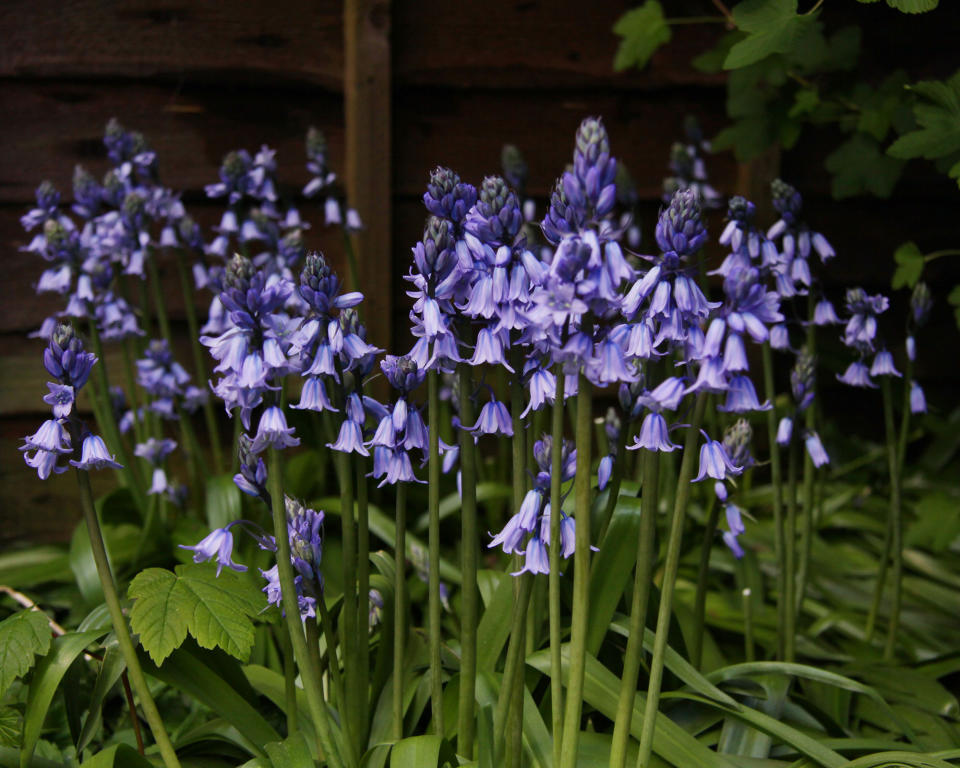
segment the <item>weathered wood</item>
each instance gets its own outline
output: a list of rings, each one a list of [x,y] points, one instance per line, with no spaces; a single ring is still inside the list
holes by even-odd
[[[68,198],[73,169],[77,162],[100,174],[108,167],[101,139],[106,122],[115,115],[125,127],[142,131],[158,155],[162,181],[174,190],[201,193],[205,185],[217,181],[217,171],[225,153],[243,147],[254,153],[264,143],[277,150],[281,181],[287,185],[285,191],[296,192],[310,179],[305,167],[304,137],[310,124],[322,128],[328,140],[331,168],[342,171],[344,136],[341,96],[319,91],[307,98],[275,90],[250,91],[205,87],[180,87],[153,83],[35,83],[0,81],[0,146],[7,148],[0,155],[0,202],[26,203],[33,200],[35,186],[44,179],[53,180]]]
[[[245,0],[241,3],[207,0],[173,3],[162,0],[139,0],[119,3],[102,0],[74,0],[68,4],[51,0],[10,0],[0,5],[0,28],[4,31],[0,57],[0,77],[151,79],[182,83],[257,83],[273,86],[288,84],[341,90],[343,65],[341,3],[331,0]]]
[[[391,202],[392,197],[390,0],[347,0],[344,7],[344,41],[345,63],[344,104],[346,138],[345,178],[349,201],[358,212],[364,224],[364,230],[355,237],[358,285],[353,285],[348,273],[347,283],[354,290],[362,290],[366,297],[364,316],[370,338],[390,341],[391,302],[395,288],[390,271],[392,233]]]

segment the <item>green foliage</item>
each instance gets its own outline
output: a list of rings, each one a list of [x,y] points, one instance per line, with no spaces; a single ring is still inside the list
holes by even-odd
[[[886,0],[886,4],[891,8],[898,10],[904,13],[913,14],[928,12],[937,8],[940,0]],[[860,3],[869,4],[879,2],[881,0],[859,0]]]
[[[643,5],[624,14],[614,25],[613,31],[622,38],[616,53],[613,66],[616,71],[621,71],[633,66],[643,68],[657,49],[671,40],[671,31],[664,18],[662,8],[658,0],[646,0]]]
[[[748,33],[747,37],[732,46],[724,61],[724,68],[729,69],[741,68],[758,62],[773,54],[788,53],[800,39],[805,38],[810,26],[814,21],[814,17],[797,15],[797,0],[746,0],[733,7],[733,18],[739,30]]]
[[[13,707],[0,707],[0,746],[15,748],[19,747],[22,728],[22,717],[19,711]]]
[[[960,70],[946,81],[923,81],[909,87],[919,98],[914,107],[917,129],[904,134],[889,147],[888,151],[891,156],[903,159],[922,158],[937,161],[939,166],[960,183]]]
[[[25,610],[14,614],[0,623],[0,696],[18,678],[27,673],[33,666],[36,655],[45,655],[49,649],[51,641],[51,632],[47,616],[40,611]]]
[[[157,664],[161,664],[173,650],[182,644],[188,633],[204,648],[220,648],[240,660],[247,660],[254,641],[253,619],[263,608],[263,594],[245,577],[226,568],[217,578],[213,564],[189,564],[177,566],[174,573],[164,569],[150,568],[139,573],[129,586],[128,595],[135,600],[130,616],[132,629],[139,634],[141,644]]]
[[[828,156],[825,162],[826,169],[832,174],[831,188],[834,198],[841,199],[868,194],[880,197],[889,197],[902,172],[903,161],[887,156],[878,141],[869,134],[857,132],[849,139]]]
[[[922,274],[925,262],[924,256],[917,245],[911,241],[900,245],[894,253],[894,259],[897,265],[892,281],[892,288],[897,289],[905,287],[913,288],[919,280]]]

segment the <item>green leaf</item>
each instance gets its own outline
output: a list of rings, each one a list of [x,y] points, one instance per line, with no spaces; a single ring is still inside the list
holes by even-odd
[[[222,528],[228,523],[241,517],[241,494],[233,480],[233,475],[223,474],[208,478],[206,485],[206,508],[207,522],[210,529]]]
[[[152,768],[152,764],[134,748],[126,744],[116,744],[101,751],[81,764],[81,768]]]
[[[886,0],[888,6],[907,14],[917,14],[932,11],[938,7],[939,0]]]
[[[903,162],[892,158],[884,154],[875,138],[863,133],[856,133],[826,158],[825,167],[833,176],[831,189],[834,197],[840,199],[869,194],[879,197],[889,197],[902,172]]]
[[[314,768],[315,763],[311,755],[310,749],[302,732],[297,732],[283,741],[265,744],[265,748],[269,757],[275,768]]]
[[[16,589],[20,589],[50,582],[72,582],[73,578],[70,568],[68,555],[64,547],[42,546],[0,554],[0,583]]]
[[[789,117],[794,118],[800,117],[812,111],[819,105],[820,101],[819,94],[816,88],[801,88],[795,95],[795,101],[788,114]]]
[[[662,8],[658,0],[647,0],[643,5],[626,13],[617,20],[613,27],[613,32],[622,38],[614,59],[614,71],[622,71],[632,66],[642,69],[656,50],[671,40],[672,33],[664,18]]]
[[[177,565],[175,574],[163,569],[151,568],[139,573],[131,584],[128,593],[135,601],[131,614],[131,626],[140,637],[141,644],[158,665],[185,639],[187,633],[193,636],[201,647],[210,649],[218,647],[242,661],[247,660],[254,641],[253,619],[263,608],[263,597],[249,579],[229,569],[223,570],[218,578],[212,564]]]
[[[699,71],[707,73],[720,73],[723,69],[723,64],[732,46],[745,38],[744,33],[733,31],[724,35],[715,47],[696,57],[691,61],[691,65]]]
[[[960,533],[960,501],[947,493],[935,492],[923,496],[915,505],[916,519],[907,529],[904,540],[907,547],[922,547],[936,553],[942,553],[947,551]]]
[[[924,256],[916,244],[911,241],[900,245],[894,253],[894,259],[897,266],[892,281],[892,287],[896,289],[904,287],[914,287],[920,278],[924,267]]]
[[[0,746],[15,748],[19,747],[20,743],[22,728],[22,717],[19,711],[12,707],[2,707],[0,710]]]
[[[948,295],[947,299],[949,304],[954,307],[955,318],[958,328],[960,328],[960,285],[955,285]]]
[[[83,724],[76,748],[78,753],[82,753],[92,740],[102,720],[102,707],[108,693],[120,678],[126,667],[125,662],[117,644],[115,640],[106,646],[95,686],[89,700],[89,711]]]
[[[395,744],[391,752],[390,763],[390,768],[433,768],[437,766],[443,741],[439,735],[423,735],[403,739]]]
[[[493,671],[502,650],[509,636],[513,602],[513,578],[505,573],[484,570],[483,575],[497,585],[485,607],[477,629],[477,668],[481,671]]]
[[[740,30],[749,33],[747,38],[739,42],[732,47],[724,63],[724,69],[736,69],[758,62],[772,54],[788,52],[798,38],[807,33],[814,21],[812,17],[797,15],[797,0],[745,0],[732,9],[734,20]]]
[[[42,727],[54,695],[68,669],[85,648],[104,633],[99,630],[81,633],[70,633],[56,638],[52,641],[50,651],[38,664],[30,685],[25,712],[20,760],[21,768],[27,768],[38,742]]]
[[[901,136],[887,150],[891,156],[906,159],[921,157],[934,160],[960,151],[960,71],[945,81],[922,81],[910,88],[920,97],[914,107],[917,129]]]
[[[281,740],[279,735],[257,710],[233,687],[227,683],[221,675],[211,669],[204,661],[199,653],[195,655],[185,647],[174,651],[161,667],[155,666],[146,654],[138,654],[146,673],[196,699],[233,725],[245,740],[247,749],[254,755],[266,756],[263,745]]]
[[[48,652],[51,641],[51,632],[47,616],[39,611],[25,610],[14,614],[0,623],[0,697],[4,694],[13,681],[27,673],[34,664],[35,655],[43,655]]]

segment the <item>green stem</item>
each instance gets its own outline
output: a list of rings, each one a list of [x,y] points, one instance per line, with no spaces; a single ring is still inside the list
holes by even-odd
[[[403,739],[405,649],[406,633],[406,611],[405,606],[406,580],[405,576],[406,560],[406,483],[398,482],[396,489],[395,529],[394,637],[394,675],[392,704],[393,724],[393,739]]]
[[[576,531],[575,540],[573,598],[568,686],[565,707],[561,761],[560,768],[572,768],[576,765],[579,743],[585,668],[587,623],[589,611],[589,585],[591,550],[590,522],[591,504],[591,430],[592,386],[581,371],[578,382],[576,439],[575,510]]]
[[[178,405],[177,408],[181,433],[183,438],[196,479],[193,486],[194,491],[199,491],[206,479],[210,476],[208,467],[191,421],[191,415]]]
[[[906,362],[903,380],[904,387],[903,396],[901,422],[898,439],[897,458],[897,465],[902,475],[905,459],[905,455],[910,425],[911,415],[910,399],[912,384],[914,377],[914,362],[908,358]]]
[[[288,738],[298,730],[297,709],[297,703],[296,668],[292,644],[289,634],[285,627],[274,627],[282,659],[283,665],[285,696],[285,710]]]
[[[172,353],[172,334],[163,294],[163,289],[160,281],[159,272],[156,261],[156,253],[151,250],[147,254],[145,260],[147,267],[153,298],[153,302],[162,336],[171,346]]]
[[[428,461],[428,505],[429,527],[428,535],[429,643],[432,718],[434,733],[442,737],[444,733],[443,710],[443,689],[441,655],[441,612],[439,567],[440,553],[440,522],[439,509],[440,483],[438,374],[435,368],[427,372],[428,394],[429,450]]]
[[[340,664],[337,657],[337,641],[334,623],[326,603],[326,596],[324,595],[316,601],[320,612],[320,625],[322,626],[327,648],[327,667],[330,673],[333,689],[339,707],[342,713],[345,704],[345,694],[343,682],[340,672]],[[347,718],[341,718],[345,733],[348,733],[347,726]]]
[[[637,764],[638,768],[649,768],[663,676],[664,660],[671,620],[673,595],[679,563],[683,529],[696,457],[700,426],[703,420],[708,394],[700,392],[697,397],[691,424],[687,429],[682,460],[676,486],[675,500],[664,568],[656,631]]]
[[[169,736],[166,731],[162,718],[150,693],[149,687],[139,662],[121,606],[95,509],[88,473],[78,468],[76,472],[80,489],[81,504],[90,540],[91,549],[118,644],[125,661],[130,681],[140,700],[140,704],[158,747],[164,764],[168,768],[179,768],[180,764]],[[79,427],[72,428],[76,460],[80,458],[81,437]]]
[[[134,436],[137,443],[143,443],[145,438],[143,432],[144,425],[141,420],[136,384],[136,378],[134,374],[134,366],[130,348],[131,342],[128,337],[121,342],[124,367],[124,380],[128,402],[134,416],[133,421]]]
[[[300,613],[295,584],[282,483],[282,466],[280,453],[272,446],[269,450],[269,463],[268,482],[271,499],[272,517],[277,550],[278,577],[281,587],[283,611],[295,658],[299,667],[311,717],[317,735],[319,751],[333,767],[341,768],[344,764],[333,742],[328,715],[320,683],[319,671],[311,661]]]
[[[786,622],[785,582],[783,565],[784,561],[784,540],[781,461],[780,450],[776,440],[777,428],[776,408],[772,407],[767,413],[768,442],[770,456],[772,488],[773,492],[773,505],[777,606],[777,658],[785,659],[785,646],[784,629]],[[768,340],[762,346],[765,392],[765,397],[773,405],[776,399],[774,379],[772,351]]]
[[[497,764],[503,765],[504,748],[507,726],[506,722],[514,688],[514,681],[521,666],[525,645],[523,635],[526,616],[526,611],[533,585],[533,574],[526,572],[517,578],[518,588],[513,610],[510,636],[504,670],[494,715],[495,745],[494,753]]]
[[[120,471],[133,496],[140,513],[144,516],[147,506],[147,501],[142,479],[138,467],[120,433],[114,417],[109,394],[110,390],[102,342],[97,329],[95,320],[91,319],[89,329],[93,350],[100,364],[94,366],[97,382],[95,396],[98,400],[98,412],[102,419],[101,429],[103,429],[108,446],[118,454],[123,467]],[[78,441],[77,446],[82,444]]]
[[[208,377],[207,357],[199,341],[199,326],[193,299],[190,274],[186,264],[183,249],[176,249],[176,262],[183,294],[185,311],[187,319],[194,365],[194,374],[197,385],[203,387]],[[223,459],[219,436],[219,431],[212,397],[207,397],[204,403],[204,415],[215,469],[218,472],[223,470]]]
[[[690,660],[692,665],[699,670],[702,662],[703,637],[705,618],[705,608],[710,558],[719,520],[720,505],[717,504],[715,495],[711,493],[708,499],[708,513],[702,541],[696,586],[694,609],[694,627],[691,640]]]
[[[562,456],[565,377],[562,368],[559,363],[555,368],[556,388],[555,397],[551,412],[551,427],[552,445],[551,449],[550,532],[548,589],[551,672],[551,700],[553,765],[559,767],[562,747],[563,719],[562,650],[561,645],[562,620],[560,595],[561,521]]]
[[[353,480],[350,470],[350,454],[337,452],[338,477],[340,488],[343,559],[343,607],[341,613],[341,632],[345,679],[344,720],[350,720],[353,725],[359,725],[359,705],[358,635],[357,554],[356,522],[354,518],[354,495]],[[358,760],[359,745],[350,742],[352,761]],[[351,728],[355,734],[359,734],[359,728]]]
[[[659,452],[642,450],[642,509],[628,638],[610,755],[610,768],[624,768],[626,759],[638,677],[643,651],[643,644],[653,564],[653,547],[659,500]]]
[[[369,597],[370,585],[368,487],[366,476],[367,458],[356,454],[354,458],[356,478],[358,552],[357,565],[358,591],[357,637],[358,655],[357,662],[359,674],[357,684],[359,722],[351,724],[356,727],[362,748],[368,730],[369,708],[369,647],[370,643],[369,622]]]
[[[755,660],[755,651],[753,627],[752,602],[751,588],[743,588],[742,595],[744,618],[744,632],[745,658],[747,662],[751,662]]]
[[[788,472],[787,511],[785,537],[785,600],[786,604],[785,649],[784,660],[789,663],[794,661],[795,655],[796,612],[795,589],[796,567],[796,525],[798,468],[800,444],[796,425],[794,425],[793,433],[790,443],[788,455]]]
[[[889,526],[892,532],[893,584],[893,597],[883,658],[887,661],[893,660],[896,646],[896,638],[899,625],[902,596],[903,554],[902,529],[902,516],[900,492],[900,467],[898,463],[897,435],[894,422],[893,402],[889,376],[882,376],[881,380],[890,480],[890,521]]]
[[[807,585],[809,561],[812,545],[814,506],[814,490],[816,470],[808,451],[804,451],[803,474],[803,493],[801,543],[795,610],[800,615]],[[816,361],[816,326],[814,322],[816,301],[814,291],[809,291],[808,296],[808,322],[806,328],[806,348],[812,358]],[[807,434],[816,431],[817,400],[815,395],[816,391],[816,380],[814,376],[813,385],[814,399],[804,413],[804,424]]]
[[[462,580],[461,603],[461,665],[458,710],[458,753],[469,760],[473,758],[475,731],[475,709],[477,661],[477,630],[479,613],[477,579],[478,557],[477,549],[478,535],[476,492],[476,464],[474,435],[462,428],[459,432],[461,479],[461,566]],[[462,363],[458,366],[460,418],[463,424],[474,424],[473,404],[470,396],[473,388],[470,365]]]

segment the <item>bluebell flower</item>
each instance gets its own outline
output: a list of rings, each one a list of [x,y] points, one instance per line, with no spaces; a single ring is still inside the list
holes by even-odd
[[[785,446],[789,444],[792,438],[793,419],[787,417],[782,417],[779,423],[776,438],[777,445]]]
[[[217,563],[217,577],[224,567],[240,572],[246,572],[247,566],[234,562],[232,558],[233,554],[234,538],[230,529],[242,521],[234,521],[221,528],[215,529],[197,544],[192,546],[180,545],[180,548],[194,552],[193,559],[194,563],[200,563],[215,559]]]
[[[266,409],[261,416],[256,435],[251,446],[251,451],[255,454],[260,453],[268,447],[280,450],[299,445],[300,439],[294,436],[294,427],[288,427],[283,410],[275,405]]]
[[[770,329],[770,345],[772,349],[783,351],[790,349],[789,332],[785,324],[777,324]]]
[[[813,325],[821,326],[834,324],[838,324],[841,322],[836,313],[833,305],[828,299],[822,299],[815,305]]]
[[[806,410],[812,402],[815,395],[816,373],[816,360],[805,347],[798,352],[795,364],[790,374],[791,390],[798,413]]]
[[[744,552],[738,540],[738,536],[746,531],[745,527],[742,521],[742,513],[739,507],[733,504],[727,504],[725,507],[725,514],[728,530],[723,533],[722,537],[724,542],[738,560],[743,557]]]
[[[808,431],[804,439],[806,449],[815,467],[820,467],[829,463],[829,457],[823,446],[821,441],[817,433],[813,431]]]
[[[50,393],[43,397],[44,402],[52,406],[53,413],[56,418],[65,418],[71,414],[75,400],[75,392],[73,386],[51,382],[46,382]]]
[[[656,452],[670,452],[680,447],[669,440],[669,431],[665,419],[660,413],[652,411],[645,415],[640,431],[633,445],[627,446],[631,450],[642,448]]]
[[[241,433],[238,442],[239,471],[234,477],[234,483],[240,490],[248,495],[259,498],[269,507],[271,503],[271,498],[267,488],[267,468],[262,456],[258,456],[253,450],[253,441],[248,435]]]
[[[880,349],[875,356],[870,371],[870,376],[888,376],[901,377],[902,374],[895,368],[892,354],[887,349]]]
[[[671,146],[669,165],[672,175],[663,180],[663,199],[666,203],[679,190],[692,190],[702,199],[707,208],[719,208],[722,204],[722,196],[709,183],[706,171],[706,166],[699,152],[711,152],[710,143],[705,140],[697,120],[692,116],[687,116],[684,121],[685,142],[676,142]]]
[[[717,407],[720,412],[746,413],[753,411],[760,411],[769,410],[772,406],[769,401],[759,402],[754,386],[750,378],[744,375],[738,375],[731,378],[728,384],[725,404]]]
[[[843,375],[838,375],[838,380],[850,386],[865,388],[876,388],[876,386],[870,377],[869,368],[862,362],[856,361],[849,364]]]
[[[771,188],[774,208],[779,212],[781,217],[767,232],[767,237],[771,240],[780,240],[780,264],[786,283],[779,285],[782,296],[787,297],[794,294],[794,284],[802,285],[802,289],[809,288],[812,282],[808,263],[808,258],[812,251],[816,252],[824,264],[835,255],[834,249],[821,233],[812,231],[801,218],[802,204],[802,197],[796,189],[778,178],[773,183]]]
[[[867,351],[872,351],[877,331],[877,315],[884,313],[889,306],[889,300],[881,294],[870,296],[861,288],[847,289],[846,298],[846,306],[850,316],[844,330],[843,341],[846,346]]]
[[[911,381],[910,397],[910,409],[912,414],[921,413],[926,413],[927,407],[924,392],[920,384],[915,381]]]
[[[929,288],[925,282],[920,281],[915,285],[911,294],[910,303],[911,316],[915,327],[922,327],[926,322],[929,317],[933,304],[933,300]]]
[[[692,482],[700,482],[708,476],[718,480],[723,480],[729,475],[739,475],[744,468],[734,464],[727,454],[722,443],[708,438],[700,450],[699,472]]]
[[[108,451],[101,437],[88,432],[83,438],[80,461],[70,460],[70,464],[82,470],[88,471],[92,469],[102,469],[106,467],[117,469],[123,468]]]
[[[509,412],[504,404],[491,395],[491,400],[482,406],[477,422],[473,426],[464,425],[464,428],[476,435],[491,434],[500,434],[508,437],[514,435],[512,421]]]

